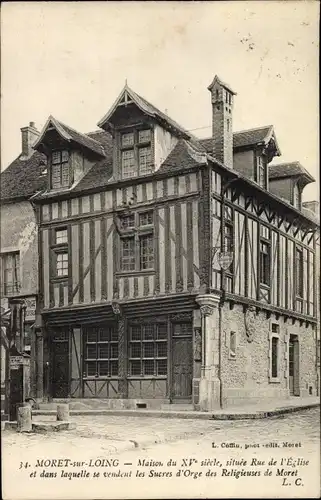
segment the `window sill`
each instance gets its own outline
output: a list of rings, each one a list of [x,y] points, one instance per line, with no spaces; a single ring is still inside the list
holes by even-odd
[[[269,379],[269,383],[280,383],[280,381],[279,377],[275,377],[275,378],[270,377]]]
[[[131,380],[148,379],[152,380],[155,379],[161,379],[165,380],[167,379],[167,375],[161,375],[157,376],[149,375],[131,375],[126,377],[128,378],[126,379]]]
[[[55,283],[66,282],[68,281],[69,277],[67,274],[66,276],[56,277],[51,278],[50,281],[51,283]]]
[[[126,277],[139,276],[143,276],[154,275],[155,273],[155,269],[148,269],[146,270],[142,270],[136,271],[138,270],[126,271],[119,271],[114,274],[118,277]]]

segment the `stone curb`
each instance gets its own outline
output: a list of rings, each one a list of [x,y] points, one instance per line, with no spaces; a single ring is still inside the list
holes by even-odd
[[[73,422],[65,421],[56,422],[58,421],[50,421],[48,422],[32,422],[32,431],[29,433],[39,433],[44,434],[52,432],[57,432],[69,430],[75,430],[77,425]],[[17,421],[6,421],[4,424],[4,430],[17,430]]]
[[[198,412],[170,411],[146,410],[107,410],[103,409],[81,410],[70,410],[70,415],[77,416],[91,416],[98,415],[147,417],[162,418],[194,419],[221,420],[237,420],[260,419],[291,413],[313,408],[320,406],[320,403],[313,403],[309,404],[274,409],[274,410],[258,411],[246,413],[245,412],[225,413]],[[31,415],[56,415],[56,410],[33,410]]]

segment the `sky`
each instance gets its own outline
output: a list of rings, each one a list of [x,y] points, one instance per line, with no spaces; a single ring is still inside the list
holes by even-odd
[[[2,34],[1,49],[1,169],[5,168],[21,151],[21,128],[33,120],[40,131],[50,114],[81,132],[97,130],[97,124],[113,103],[127,80],[130,87],[199,137],[211,136],[211,113],[210,94],[207,88],[216,74],[236,91],[233,119],[233,130],[238,130],[273,124],[282,155],[272,163],[299,160],[317,181],[304,189],[303,200],[319,198],[319,103],[318,98],[319,2],[313,0],[285,1],[271,1],[179,2],[11,2],[2,4],[1,27]]]

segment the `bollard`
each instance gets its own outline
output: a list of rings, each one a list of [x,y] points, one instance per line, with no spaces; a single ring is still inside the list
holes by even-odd
[[[60,404],[58,405],[57,406],[57,421],[69,421],[69,404]]]
[[[17,405],[17,432],[31,432],[32,430],[32,421],[31,406],[28,404],[22,403]]]

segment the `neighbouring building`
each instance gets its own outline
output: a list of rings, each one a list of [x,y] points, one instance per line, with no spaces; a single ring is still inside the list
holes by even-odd
[[[35,356],[34,328],[36,320],[36,310],[38,313],[38,305],[37,301],[39,288],[38,277],[38,229],[35,208],[30,201],[30,197],[38,190],[45,188],[44,178],[42,174],[45,167],[45,157],[33,150],[32,146],[39,134],[32,121],[29,126],[21,128],[21,153],[1,175],[0,180],[0,214],[1,234],[0,257],[0,305],[4,311],[9,311],[11,302],[20,298],[25,306],[23,332],[24,339],[22,349],[31,356],[30,390],[34,395],[36,391],[36,379],[37,369],[34,362]],[[15,343],[19,350],[21,342],[21,325],[18,325]],[[6,320],[12,321],[10,313],[6,315]]]
[[[235,92],[216,76],[209,87],[212,111],[212,136],[207,139],[198,139],[126,85],[111,108],[98,124],[100,131],[82,134],[50,116],[33,146],[35,151],[22,167],[20,159],[16,180],[12,163],[4,174],[14,192],[19,191],[37,219],[39,267],[37,310],[41,316],[34,330],[38,332],[34,355],[37,376],[36,397],[103,399],[113,407],[160,406],[170,403],[189,403],[196,409],[208,411],[221,406],[296,396],[302,397],[317,394],[317,238],[319,223],[302,205],[302,190],[314,180],[299,162],[269,165],[280,153],[273,125],[233,133],[233,111]],[[18,242],[14,248],[4,253],[19,251]]]

